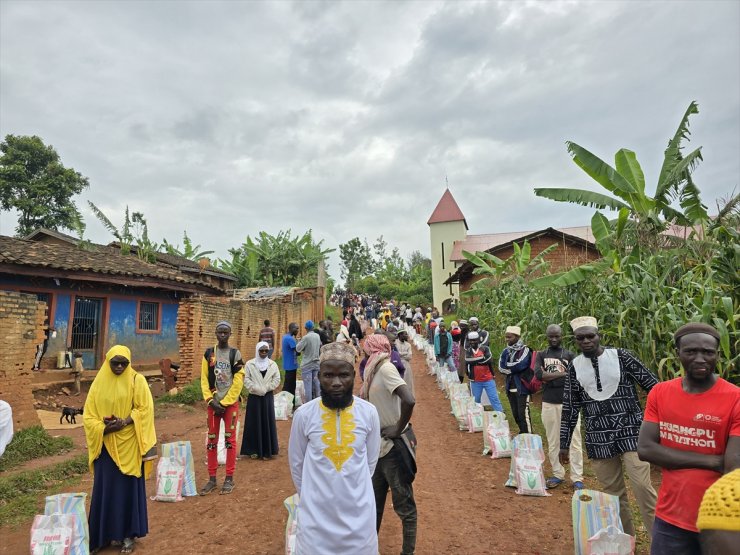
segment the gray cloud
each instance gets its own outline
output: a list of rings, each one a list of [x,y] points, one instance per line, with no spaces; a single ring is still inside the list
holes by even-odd
[[[636,3],[632,2],[430,2],[388,3],[366,2],[182,2],[26,2],[7,0],[0,3],[0,134],[38,134],[58,149],[64,162],[91,178],[91,187],[82,200],[90,199],[119,220],[126,204],[147,214],[153,236],[177,241],[185,228],[196,242],[223,254],[248,234],[290,228],[299,233],[309,228],[331,248],[354,236],[374,238],[381,234],[405,254],[416,249],[428,251],[427,219],[443,191],[445,174],[474,234],[588,223],[592,211],[534,198],[533,186],[593,186],[566,154],[564,142],[572,139],[608,160],[622,146],[636,150],[650,184],[655,182],[665,144],[691,99],[699,101],[701,113],[692,120],[692,146],[703,145],[705,162],[694,175],[708,205],[738,186],[740,134],[740,5],[733,2]],[[107,233],[87,214],[91,239],[105,241]],[[2,215],[0,233],[12,233],[12,217]],[[338,276],[338,257],[333,257],[331,271]]]

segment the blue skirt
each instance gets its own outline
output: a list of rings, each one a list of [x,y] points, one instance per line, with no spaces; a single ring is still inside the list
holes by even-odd
[[[148,531],[145,479],[143,472],[140,478],[123,474],[103,446],[100,456],[94,462],[94,480],[89,513],[90,551],[107,546],[113,541],[121,541],[125,538],[144,537]]]

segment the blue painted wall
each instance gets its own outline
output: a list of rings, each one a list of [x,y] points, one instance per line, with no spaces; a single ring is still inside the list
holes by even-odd
[[[109,305],[108,331],[104,351],[117,344],[125,345],[131,349],[133,360],[139,364],[155,364],[162,358],[179,359],[176,328],[178,304],[163,302],[159,305],[162,312],[161,333],[136,333],[136,315],[138,300],[134,299],[110,299]]]
[[[130,348],[135,366],[154,366],[162,358],[170,358],[174,361],[179,361],[179,345],[177,340],[176,327],[178,308],[178,297],[176,293],[152,290],[100,285],[62,280],[57,280],[2,274],[0,278],[0,288],[9,290],[36,289],[53,294],[55,307],[52,325],[56,330],[56,337],[50,339],[42,364],[44,368],[56,368],[57,352],[66,350],[71,323],[71,303],[74,295],[105,298],[104,303],[107,308],[107,322],[103,323],[101,332],[108,334],[103,338],[103,355],[112,345],[123,344]],[[161,318],[161,333],[136,333],[136,317],[137,305],[140,299],[160,302]],[[102,362],[91,352],[83,352],[83,366],[88,369],[98,368]]]

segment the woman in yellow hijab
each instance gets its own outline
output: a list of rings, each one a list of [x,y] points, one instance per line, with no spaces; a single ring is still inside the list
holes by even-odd
[[[89,455],[90,470],[95,474],[89,516],[90,552],[116,542],[122,543],[121,553],[131,553],[134,548],[134,538],[146,536],[148,530],[145,479],[151,468],[151,462],[143,463],[141,458],[156,445],[153,401],[146,379],[132,368],[130,350],[124,346],[116,345],[107,352],[106,358],[90,388],[84,408],[84,426]]]

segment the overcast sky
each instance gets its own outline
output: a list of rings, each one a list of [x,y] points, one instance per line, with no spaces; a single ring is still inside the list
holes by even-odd
[[[473,234],[589,224],[592,210],[534,198],[533,186],[594,187],[568,156],[563,142],[571,139],[609,161],[622,146],[636,151],[652,193],[666,144],[691,100],[698,100],[701,112],[691,120],[692,147],[703,145],[704,161],[694,176],[709,206],[740,187],[740,1],[604,2],[341,2],[0,1],[0,134],[38,135],[58,150],[63,162],[90,178],[91,187],[77,200],[93,242],[111,239],[86,206],[89,198],[119,225],[126,205],[147,215],[152,238],[179,242],[185,228],[194,241],[223,255],[250,234],[291,228],[299,234],[310,228],[331,248],[356,236],[372,241],[381,233],[406,256],[414,249],[429,254],[428,218],[444,190],[446,177]],[[0,214],[0,234],[12,235],[16,219],[8,212]],[[338,257],[333,256],[329,273],[339,276]]]

